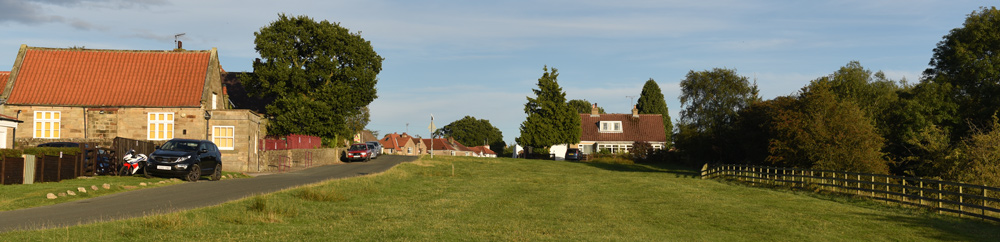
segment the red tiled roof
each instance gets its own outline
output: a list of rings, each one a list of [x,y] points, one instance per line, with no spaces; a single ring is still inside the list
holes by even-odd
[[[489,155],[491,154],[495,155],[495,151],[494,153],[488,146],[476,146],[474,147],[467,147],[471,150],[476,153],[480,153]]]
[[[659,142],[667,142],[661,114],[639,114],[637,118],[630,114],[601,114],[597,117],[591,117],[591,113],[580,114],[581,120],[581,141],[636,141]],[[599,125],[601,121],[621,121],[622,125],[622,132],[618,133],[601,133]]]
[[[437,139],[423,139],[423,143],[428,144],[428,150],[432,149],[432,146],[434,151],[435,150],[458,150],[450,144],[449,144],[447,139],[439,138]]]
[[[201,105],[202,96],[212,55],[211,51],[138,51],[58,49],[28,47],[25,51],[20,67],[16,67],[16,79],[7,104],[31,104],[81,106],[135,106],[158,107],[196,107]]]
[[[0,71],[0,90],[1,90],[6,87],[6,86],[10,73],[9,71]]]

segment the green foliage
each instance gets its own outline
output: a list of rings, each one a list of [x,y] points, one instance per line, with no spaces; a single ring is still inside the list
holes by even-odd
[[[988,125],[991,116],[1000,109],[1000,33],[1000,11],[993,7],[988,8],[984,7],[969,14],[962,27],[951,30],[936,47],[930,63],[931,67],[925,70],[925,82],[947,83],[954,86],[954,90],[950,95],[960,107],[961,120],[967,120],[976,125]],[[963,127],[957,127],[965,130],[969,130]]]
[[[995,187],[1000,187],[1000,123],[994,115],[992,124],[985,130],[975,130],[974,133],[960,143],[955,153],[955,157],[951,157],[954,163],[948,178],[972,184],[980,184]]]
[[[377,98],[376,91],[377,75],[381,70],[382,58],[374,50],[369,41],[362,38],[359,33],[353,33],[336,23],[325,21],[317,22],[307,16],[289,17],[281,13],[278,20],[254,33],[256,48],[262,59],[253,63],[254,73],[241,78],[251,95],[273,101],[266,108],[270,118],[268,132],[273,135],[298,134],[316,135],[325,138],[350,137],[368,123],[367,105]]]
[[[466,146],[479,146],[488,144],[495,153],[500,154],[506,146],[502,133],[498,128],[494,126],[487,119],[477,119],[471,116],[465,116],[463,119],[457,120],[437,130],[434,135],[447,138],[449,137]]]
[[[533,89],[536,98],[528,97],[524,110],[528,117],[520,126],[521,135],[515,140],[524,146],[539,147],[548,147],[558,144],[579,143],[581,132],[581,121],[578,113],[567,104],[565,94],[559,86],[557,81],[558,75],[556,68],[552,68],[550,73],[548,67],[545,67],[543,76],[537,80],[539,89]]]
[[[641,93],[636,105],[639,114],[660,114],[662,117],[664,130],[667,137],[667,141],[671,143],[673,136],[673,126],[665,99],[658,85],[653,79],[649,79],[644,85]]]
[[[39,156],[43,155],[52,156],[59,156],[61,152],[64,155],[76,155],[80,153],[81,149],[77,147],[28,147],[23,150],[22,154],[29,154]],[[6,152],[4,155],[8,155]]]
[[[884,140],[877,132],[871,120],[866,118],[862,110],[850,100],[837,100],[828,83],[818,82],[804,89],[795,103],[788,103],[784,110],[778,110],[777,114],[771,122],[773,135],[769,143],[770,156],[766,160],[780,166],[884,174],[888,174],[888,165],[882,158],[881,150]]]
[[[675,146],[682,151],[690,164],[723,161],[726,155],[724,151],[732,148],[732,140],[728,137],[731,133],[738,116],[739,111],[760,100],[756,84],[750,82],[748,78],[737,75],[735,70],[716,68],[710,71],[690,71],[681,83],[682,92],[681,97],[682,108],[680,121],[677,126],[678,132],[675,137]]]
[[[22,157],[23,153],[23,150],[17,149],[0,149],[0,155],[2,155],[2,157],[6,157],[17,158]]]
[[[567,102],[567,106],[568,105],[577,112],[580,113],[591,113],[592,109],[592,105],[593,104],[586,100],[573,99],[575,100],[570,100]],[[602,107],[598,107],[598,113],[601,114],[605,114],[605,112],[603,108]]]

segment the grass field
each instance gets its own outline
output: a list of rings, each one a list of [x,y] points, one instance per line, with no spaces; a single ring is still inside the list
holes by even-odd
[[[40,231],[21,231],[2,234],[0,238],[10,241],[62,240],[119,241],[383,241],[390,240],[421,241],[486,240],[521,241],[900,241],[954,240],[965,241],[995,241],[1000,239],[1000,228],[995,224],[882,206],[874,202],[861,202],[796,192],[756,188],[697,178],[692,171],[637,165],[611,165],[535,160],[440,157],[402,164],[383,174],[332,181],[191,211],[127,220]]]
[[[182,182],[176,179],[154,178],[147,179],[141,176],[97,176],[63,180],[59,182],[47,182],[31,184],[0,185],[0,211],[6,211],[32,207],[43,206],[101,196],[127,191],[169,185]],[[54,199],[49,199],[45,196],[49,193],[57,194],[61,193],[67,194]],[[223,172],[224,174],[233,177],[249,177],[240,173]],[[78,191],[79,186],[85,188],[86,193]],[[75,192],[75,196],[68,195],[67,191]],[[103,188],[103,184],[107,184],[111,187],[107,189]],[[93,190],[91,186],[97,186],[97,191]],[[146,187],[140,184],[146,182]]]

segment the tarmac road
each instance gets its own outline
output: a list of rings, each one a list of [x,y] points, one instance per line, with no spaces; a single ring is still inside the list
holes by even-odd
[[[360,162],[322,166],[296,171],[259,176],[254,178],[208,181],[204,176],[201,181],[120,193],[88,199],[47,206],[0,212],[0,233],[15,230],[29,230],[64,227],[103,221],[107,221],[174,212],[215,205],[252,196],[275,192],[283,189],[335,179],[351,177],[383,172],[400,163],[414,161],[417,157],[405,156],[392,156],[386,155],[365,163]]]

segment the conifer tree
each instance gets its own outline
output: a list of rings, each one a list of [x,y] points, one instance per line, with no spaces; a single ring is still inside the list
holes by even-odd
[[[663,95],[657,83],[653,79],[649,79],[644,85],[641,93],[636,105],[639,114],[661,114],[663,119],[663,123],[668,142],[672,140],[672,132],[673,128],[668,109]]]
[[[552,145],[577,143],[580,141],[581,129],[579,114],[567,104],[565,94],[559,86],[557,80],[558,75],[556,67],[549,69],[546,65],[544,69],[545,73],[538,80],[538,89],[533,89],[536,98],[527,97],[528,101],[525,105],[524,111],[528,115],[525,121],[520,126],[521,135],[516,140],[519,145],[534,147],[551,147]]]

